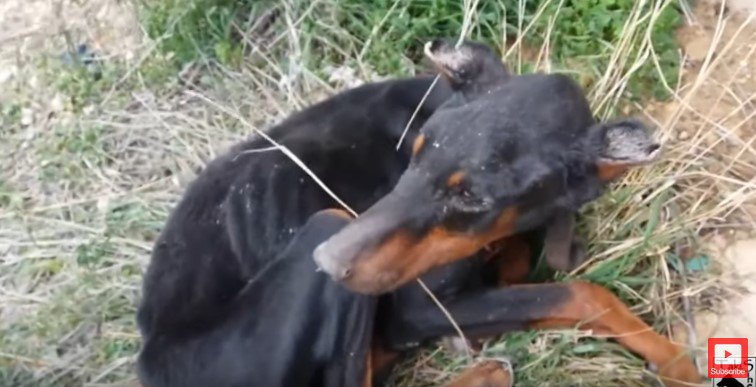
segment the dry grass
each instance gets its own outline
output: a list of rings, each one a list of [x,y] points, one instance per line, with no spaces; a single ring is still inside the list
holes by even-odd
[[[113,74],[102,90],[78,108],[69,102],[78,88],[51,88],[69,70],[36,61],[3,85],[0,153],[4,157],[0,189],[0,385],[123,385],[134,381],[132,365],[139,342],[133,314],[139,294],[141,272],[148,259],[152,241],[182,189],[204,162],[250,132],[245,126],[196,95],[200,93],[242,116],[260,130],[302,107],[360,79],[373,79],[369,64],[357,62],[354,79],[324,80],[304,64],[306,39],[296,26],[313,11],[286,6],[280,35],[271,39],[277,49],[288,51],[287,63],[279,62],[271,50],[256,52],[256,65],[233,70],[211,65],[185,70],[185,83],[154,83],[153,77],[160,60],[135,60]],[[714,40],[708,57],[669,88],[676,93],[672,104],[629,107],[622,98],[630,70],[656,57],[647,32],[631,21],[655,17],[657,12],[635,13],[625,30],[610,67],[588,95],[599,112],[608,112],[617,106],[640,113],[658,125],[657,136],[665,142],[666,158],[655,166],[636,171],[584,212],[582,226],[589,239],[592,259],[581,268],[561,278],[584,278],[608,285],[659,331],[666,332],[701,308],[716,308],[723,292],[716,265],[708,271],[682,272],[672,263],[684,250],[701,255],[700,236],[723,229],[753,227],[756,198],[756,163],[753,88],[737,86],[740,77],[727,57],[754,63],[753,45],[746,49],[740,42],[754,42],[754,29],[725,18],[714,22],[723,37]],[[490,343],[484,355],[513,358],[519,385],[645,385],[639,378],[650,377],[641,361],[613,342],[585,338],[585,332],[563,331],[512,333]],[[432,385],[445,380],[468,361],[431,346],[403,365],[396,376],[396,385]],[[515,69],[533,51],[539,69],[552,70],[548,59],[549,46],[524,51],[520,41],[511,39],[504,48],[505,60]],[[712,97],[703,103],[696,100],[704,92]],[[691,307],[683,309],[683,296]]]

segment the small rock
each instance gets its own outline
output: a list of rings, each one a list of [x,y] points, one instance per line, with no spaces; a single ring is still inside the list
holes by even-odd
[[[730,7],[732,11],[742,14],[742,18],[746,19],[751,15],[756,16],[756,3],[753,2],[753,0],[730,0],[728,3],[728,7]],[[756,25],[756,17],[750,20],[752,24]]]
[[[30,88],[33,89],[37,89],[39,85],[39,78],[35,75],[33,75],[29,77],[27,82]]]
[[[671,115],[675,113],[680,110],[681,107],[679,102],[675,100],[676,101],[671,101],[664,104],[664,109],[665,113]]]
[[[54,97],[50,100],[50,109],[54,112],[59,112],[63,110],[64,108],[64,104],[63,97],[60,93],[56,93]]]
[[[712,41],[711,40],[711,36],[700,30],[692,31],[688,39],[683,39],[684,52],[693,60],[701,60],[705,59],[710,49]]]
[[[682,141],[687,140],[690,136],[690,134],[686,131],[683,130],[678,133],[678,139]]]
[[[718,233],[713,235],[709,238],[709,242],[715,247],[717,252],[720,252],[724,250],[728,245],[728,239],[723,235]]]
[[[4,63],[0,67],[0,84],[4,83],[12,79],[16,72],[16,67],[14,66],[9,66]]]
[[[714,131],[706,133],[703,137],[703,142],[707,147],[711,147],[719,141],[719,136],[715,133],[713,132]]]
[[[110,204],[110,199],[107,197],[102,197],[97,200],[96,205],[97,209],[103,214],[107,212],[109,208]]]
[[[357,77],[356,72],[353,68],[346,66],[341,66],[337,67],[332,67],[325,69],[329,74],[329,82],[334,83],[340,84],[344,85],[348,87],[354,87],[359,86],[363,82]]]
[[[27,108],[23,108],[21,112],[21,119],[20,121],[22,125],[27,126],[31,125],[33,123],[34,119],[34,113],[32,109]]]

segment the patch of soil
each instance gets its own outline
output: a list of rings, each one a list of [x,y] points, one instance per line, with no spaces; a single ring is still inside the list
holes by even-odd
[[[686,158],[694,157],[690,162],[704,162],[695,158],[697,154],[714,155],[720,161],[706,167],[706,172],[723,180],[729,177],[738,181],[756,183],[756,2],[749,0],[737,1],[729,1],[722,14],[719,1],[701,1],[694,10],[695,22],[679,30],[678,36],[685,58],[678,95],[673,102],[653,104],[646,110],[653,118],[666,125],[671,123],[674,128],[672,137],[664,140],[688,150]],[[756,226],[756,204],[753,200],[753,187],[743,187],[740,198],[736,189],[730,194],[731,200],[742,200],[739,209],[726,219],[717,219],[728,232],[709,231],[704,248],[722,269],[722,276],[718,280],[725,291],[726,301],[721,310],[703,310],[694,312],[696,331],[696,346],[699,354],[705,353],[708,337],[749,337],[750,353],[756,353],[756,241],[754,233]],[[688,329],[678,325],[674,330],[676,340],[682,343],[689,343]],[[699,356],[699,366],[705,369],[706,357]],[[742,231],[734,232],[726,225],[733,225]],[[717,185],[717,179],[712,179],[712,185]]]
[[[119,56],[129,59],[133,58],[144,41],[144,37],[136,16],[136,11],[130,2],[106,0],[89,0],[84,2],[64,0],[2,0],[0,4],[0,24],[3,28],[0,32],[0,84],[17,74],[28,60],[32,59],[34,54],[46,54],[59,51],[61,47],[86,43],[90,49],[107,56]]]
[[[718,176],[731,175],[739,181],[756,181],[756,1],[745,11],[735,12],[726,6],[724,15],[720,15],[720,6],[704,1],[695,8],[696,23],[681,28],[677,35],[685,57],[677,99],[671,102],[651,104],[645,111],[659,122],[674,127],[673,138],[663,139],[674,145],[684,145],[695,154],[699,151],[716,155],[723,163],[724,168],[713,167],[708,172]],[[756,203],[744,201],[741,211],[728,220],[756,228]],[[746,15],[753,12],[749,25]]]

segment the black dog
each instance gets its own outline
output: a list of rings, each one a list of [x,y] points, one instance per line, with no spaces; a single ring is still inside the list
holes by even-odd
[[[697,377],[688,358],[664,338],[655,334],[607,290],[588,284],[550,284],[495,289],[485,270],[487,263],[482,248],[516,232],[537,228],[554,217],[553,227],[547,227],[547,254],[552,265],[569,267],[578,261],[572,241],[571,215],[581,204],[597,196],[602,185],[642,159],[653,145],[640,127],[632,123],[594,125],[582,93],[569,79],[559,76],[510,77],[491,50],[472,42],[455,49],[437,41],[427,52],[449,83],[437,85],[421,108],[400,151],[394,150],[401,133],[431,82],[429,77],[366,85],[338,95],[294,115],[268,133],[291,150],[340,197],[363,215],[317,249],[316,260],[328,273],[359,292],[381,293],[398,287],[421,274],[467,332],[479,337],[527,327],[570,326],[606,311],[589,326],[599,332],[623,335],[618,340],[660,367],[663,376],[691,380]],[[399,351],[454,332],[448,321],[415,285],[404,286],[377,299],[342,291],[310,262],[312,248],[344,225],[338,216],[318,212],[338,205],[297,166],[280,152],[244,153],[248,150],[270,146],[258,138],[243,143],[207,166],[176,207],[156,244],[145,279],[138,320],[144,340],[138,363],[140,378],[146,386],[199,385],[354,385],[384,374],[389,364],[368,353],[368,342]],[[529,124],[506,135],[507,126],[492,125],[502,120]],[[566,174],[573,176],[566,185],[557,177]],[[643,153],[627,150],[643,144]]]

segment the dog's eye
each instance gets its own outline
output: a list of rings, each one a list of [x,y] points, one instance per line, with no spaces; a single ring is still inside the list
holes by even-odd
[[[476,195],[470,187],[470,185],[468,181],[460,179],[452,184],[447,183],[447,195],[454,197],[462,198],[468,200],[475,197]],[[450,177],[450,181],[452,180]]]
[[[468,189],[464,188],[459,188],[455,194],[464,198],[472,198],[473,196],[473,195]]]
[[[457,186],[450,189],[450,195],[448,201],[451,209],[461,212],[470,213],[475,213],[487,211],[492,205],[493,201],[484,196],[477,195],[465,186]]]

